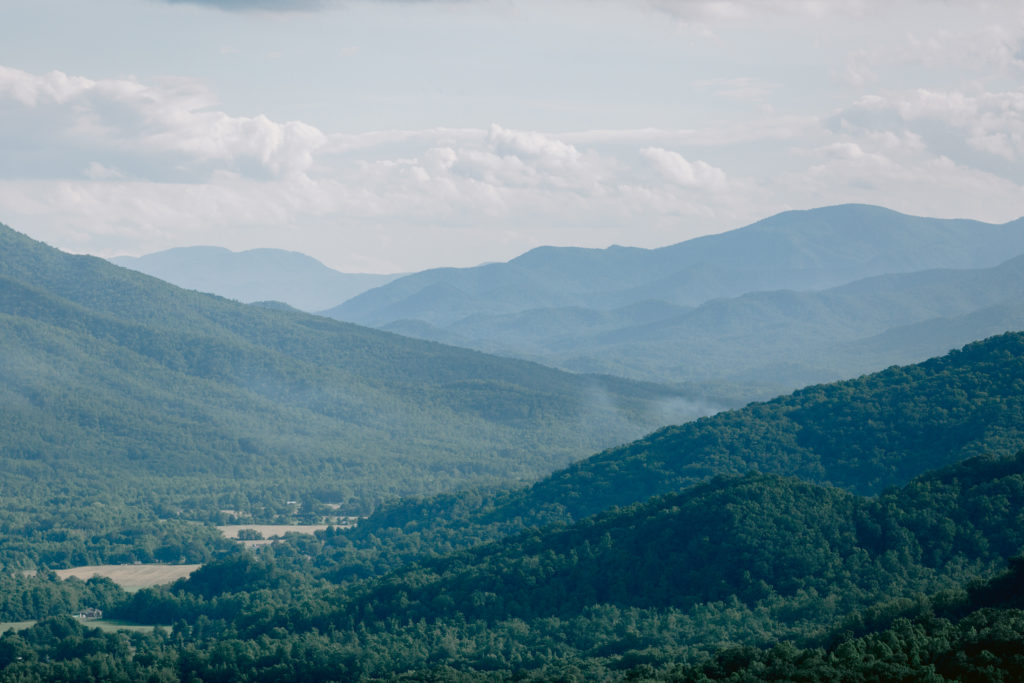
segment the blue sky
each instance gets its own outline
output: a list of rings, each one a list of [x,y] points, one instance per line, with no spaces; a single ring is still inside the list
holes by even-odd
[[[63,249],[100,255],[139,254],[190,244],[298,249],[344,271],[393,272],[507,259],[540,244],[658,246],[743,225],[782,210],[848,202],[876,203],[910,213],[1003,222],[1024,215],[1024,8],[1017,2],[746,0],[419,0],[212,0],[170,3],[163,0],[4,0],[0,46],[0,221]]]

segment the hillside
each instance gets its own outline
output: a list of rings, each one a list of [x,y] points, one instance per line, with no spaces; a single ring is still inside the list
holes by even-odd
[[[901,484],[923,472],[979,454],[1011,454],[1024,442],[1024,333],[1010,333],[980,341],[917,365],[894,367],[852,380],[812,386],[778,398],[661,430],[630,445],[604,452],[573,465],[535,484],[523,500],[528,508],[544,501],[563,506],[574,514],[584,515],[678,489],[716,474],[741,474],[753,470],[796,476],[809,481],[827,482],[863,494],[875,494],[889,486]]]
[[[131,648],[53,615],[20,635],[0,637],[0,674],[67,678],[102,667],[127,681],[156,675],[168,679],[464,679],[588,680],[717,678],[754,681],[766,671],[788,681],[798,672],[875,672],[882,679],[924,660],[947,672],[1015,671],[1019,646],[1020,565],[983,585],[1024,547],[1024,334],[1013,333],[978,342],[940,358],[844,382],[807,388],[788,396],[667,429],[625,447],[611,449],[519,491],[452,494],[389,506],[347,532],[332,527],[313,535],[291,535],[261,553],[222,552],[186,580],[129,595],[105,583],[60,585],[49,575],[4,578],[8,619],[60,614],[61,603],[91,601],[119,619],[175,624],[173,631],[131,635]],[[64,532],[40,539],[52,545]]]
[[[734,663],[759,661],[758,649],[785,640],[817,644],[836,636],[836,628],[864,632],[890,615],[922,613],[930,605],[950,616],[985,604],[1020,605],[1019,579],[1004,575],[964,595],[966,583],[995,575],[1024,542],[1024,455],[1007,458],[977,458],[924,476],[874,499],[771,475],[720,478],[693,489],[552,530],[536,530],[473,550],[430,560],[391,575],[349,585],[333,585],[311,577],[300,553],[316,553],[316,544],[293,538],[265,556],[238,555],[210,564],[169,588],[145,589],[115,604],[117,615],[177,622],[176,640],[140,642],[152,655],[142,661],[205,680],[225,672],[255,677],[288,671],[287,678],[314,679],[342,675],[352,678],[470,679],[506,676],[538,680],[561,678],[616,680],[632,669],[634,674],[669,672],[673,666],[730,661],[708,656],[732,647]],[[189,657],[174,657],[180,647],[188,647]],[[926,594],[945,590],[930,602]],[[270,648],[276,656],[257,656]]]
[[[66,255],[2,226],[0,230],[0,401],[0,463],[6,491],[50,481],[53,488],[146,490],[166,507],[205,515],[219,508],[256,508],[262,514],[308,496],[355,511],[369,509],[384,497],[537,477],[601,447],[621,442],[681,416],[679,394],[660,387],[605,378],[576,376],[532,364],[415,340],[310,315],[249,306],[179,288],[91,257]]]
[[[571,617],[593,604],[610,604],[620,607],[691,609],[700,604],[736,598],[749,606],[766,599],[805,601],[811,590],[838,612],[857,609],[886,596],[892,598],[913,590],[937,588],[944,573],[957,572],[956,561],[999,567],[1024,545],[1021,506],[1024,502],[1024,453],[1006,458],[975,458],[923,476],[871,500],[844,491],[769,474],[718,478],[685,491],[591,517],[567,527],[526,533],[449,556],[425,561],[378,582],[357,600],[356,610],[372,602],[375,617],[426,618],[457,613],[473,619]]]
[[[655,496],[677,493],[719,475],[743,475],[756,470],[831,485],[863,495],[876,495],[891,486],[902,485],[925,472],[983,454],[1008,455],[1018,452],[1024,440],[1024,333],[1011,333],[984,340],[921,364],[892,368],[856,379],[808,388],[775,399],[663,429],[630,444],[608,450],[571,465],[525,488],[503,492],[474,492],[400,501],[382,508],[325,550],[322,561],[334,564],[338,578],[357,577],[398,567],[423,553],[448,552],[514,534],[532,526],[567,523],[619,506],[634,505]]]
[[[833,637],[802,647],[782,642],[769,649],[734,646],[697,665],[667,667],[659,673],[646,669],[649,680],[692,681],[744,681],[789,679],[810,681],[845,680],[1017,681],[1024,678],[1024,608],[1024,559],[1015,557],[1008,570],[983,583],[974,582],[963,588],[913,600],[891,601],[846,617]],[[873,624],[865,633],[853,634],[850,629],[864,626],[866,621]]]
[[[329,268],[313,258],[299,253],[275,249],[257,249],[235,252],[220,247],[197,246],[176,248],[137,257],[125,256],[110,258],[111,263],[153,276],[183,288],[206,292],[247,303],[262,301],[280,301],[304,311],[316,311],[330,307],[370,289],[388,283],[399,275],[356,274],[340,272]]]

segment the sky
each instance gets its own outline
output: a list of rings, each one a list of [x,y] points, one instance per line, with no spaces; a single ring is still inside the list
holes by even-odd
[[[1024,216],[1024,3],[926,0],[41,0],[0,0],[0,222],[66,251],[104,256],[141,255],[177,246],[214,245],[236,250],[269,247],[301,251],[346,272],[399,272],[506,260],[539,245],[656,247],[736,228],[782,211],[851,202],[870,203],[917,215],[1004,222]]]

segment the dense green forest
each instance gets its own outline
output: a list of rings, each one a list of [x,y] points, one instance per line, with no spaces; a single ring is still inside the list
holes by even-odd
[[[129,499],[144,493],[196,520],[226,508],[263,518],[273,517],[273,504],[303,497],[340,504],[349,512],[366,512],[387,497],[447,490],[457,486],[531,480],[605,446],[620,443],[688,415],[678,390],[610,378],[572,375],[537,365],[405,338],[315,316],[251,306],[181,289],[92,257],[64,254],[0,225],[0,422],[0,469],[4,496],[43,482],[58,490],[69,487],[87,497],[104,490]]]
[[[531,486],[512,490],[484,490],[399,501],[384,506],[326,550],[342,575],[360,576],[395,568],[420,553],[452,551],[535,527],[581,519],[616,506],[627,506],[691,486],[718,475],[740,475],[755,471],[792,476],[864,494],[875,494],[930,470],[980,454],[1007,455],[1015,453],[1024,442],[1024,334],[1010,333],[979,342],[921,364],[894,368],[853,380],[809,387],[786,396],[663,429],[630,444],[602,452],[559,471]]]
[[[666,428],[549,473],[586,450],[658,419],[684,396],[663,387],[565,373],[413,340],[273,307],[243,305],[179,289],[91,258],[69,256],[0,228],[0,344],[0,421],[0,621],[39,621],[0,634],[0,680],[606,680],[918,679],[1019,678],[1024,527],[1024,333],[1005,333],[926,362],[825,385]],[[202,563],[186,580],[129,593],[105,579],[61,581],[51,570],[78,564]],[[372,510],[355,528],[292,534],[254,551],[222,537],[212,524],[239,519],[290,522]],[[156,630],[102,632],[68,615],[87,608]],[[436,495],[457,481],[468,488]]]
[[[435,680],[490,678],[507,679],[727,678],[755,681],[785,665],[793,671],[839,671],[826,680],[842,680],[843,670],[886,672],[923,662],[910,653],[959,647],[944,665],[949,673],[987,667],[1012,672],[1020,652],[1012,644],[1024,622],[1019,561],[1006,576],[998,573],[1024,544],[1024,456],[976,458],[925,476],[873,498],[773,475],[725,476],[685,491],[561,527],[533,531],[447,557],[428,559],[386,576],[340,583],[325,578],[328,568],[313,566],[318,547],[340,535],[332,529],[312,539],[294,536],[257,556],[244,551],[213,562],[170,587],[125,594],[104,582],[76,583],[62,596],[62,585],[42,576],[34,585],[39,605],[81,604],[89,598],[115,616],[170,626],[151,634],[100,634],[64,617],[49,618],[31,629],[0,636],[0,675],[5,680],[40,680],[87,675],[126,680],[338,680],[356,678]],[[985,643],[1002,638],[999,655],[983,655]],[[16,616],[26,600],[6,600]],[[997,577],[983,586],[977,578]]]

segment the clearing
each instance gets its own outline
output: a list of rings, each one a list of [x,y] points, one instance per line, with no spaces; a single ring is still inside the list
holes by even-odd
[[[159,564],[124,564],[120,565],[106,565],[84,566],[67,569],[55,570],[56,574],[63,579],[73,576],[83,580],[96,576],[106,577],[112,580],[125,590],[131,592],[143,588],[170,583],[188,576],[202,565],[198,564],[183,564],[179,565]]]
[[[113,619],[97,619],[95,620],[82,620],[81,623],[85,626],[91,628],[98,628],[106,632],[114,632],[122,630],[145,632],[151,632],[157,628],[163,628],[170,629],[169,626],[139,624]],[[0,634],[10,630],[19,631],[35,625],[38,620],[27,620],[29,621],[9,622],[0,622]]]
[[[307,525],[277,525],[244,524],[240,525],[222,525],[217,527],[226,538],[238,540],[239,531],[246,529],[257,531],[265,539],[270,539],[276,537],[282,537],[288,533],[312,534],[317,531],[324,530],[329,526],[325,524]]]

